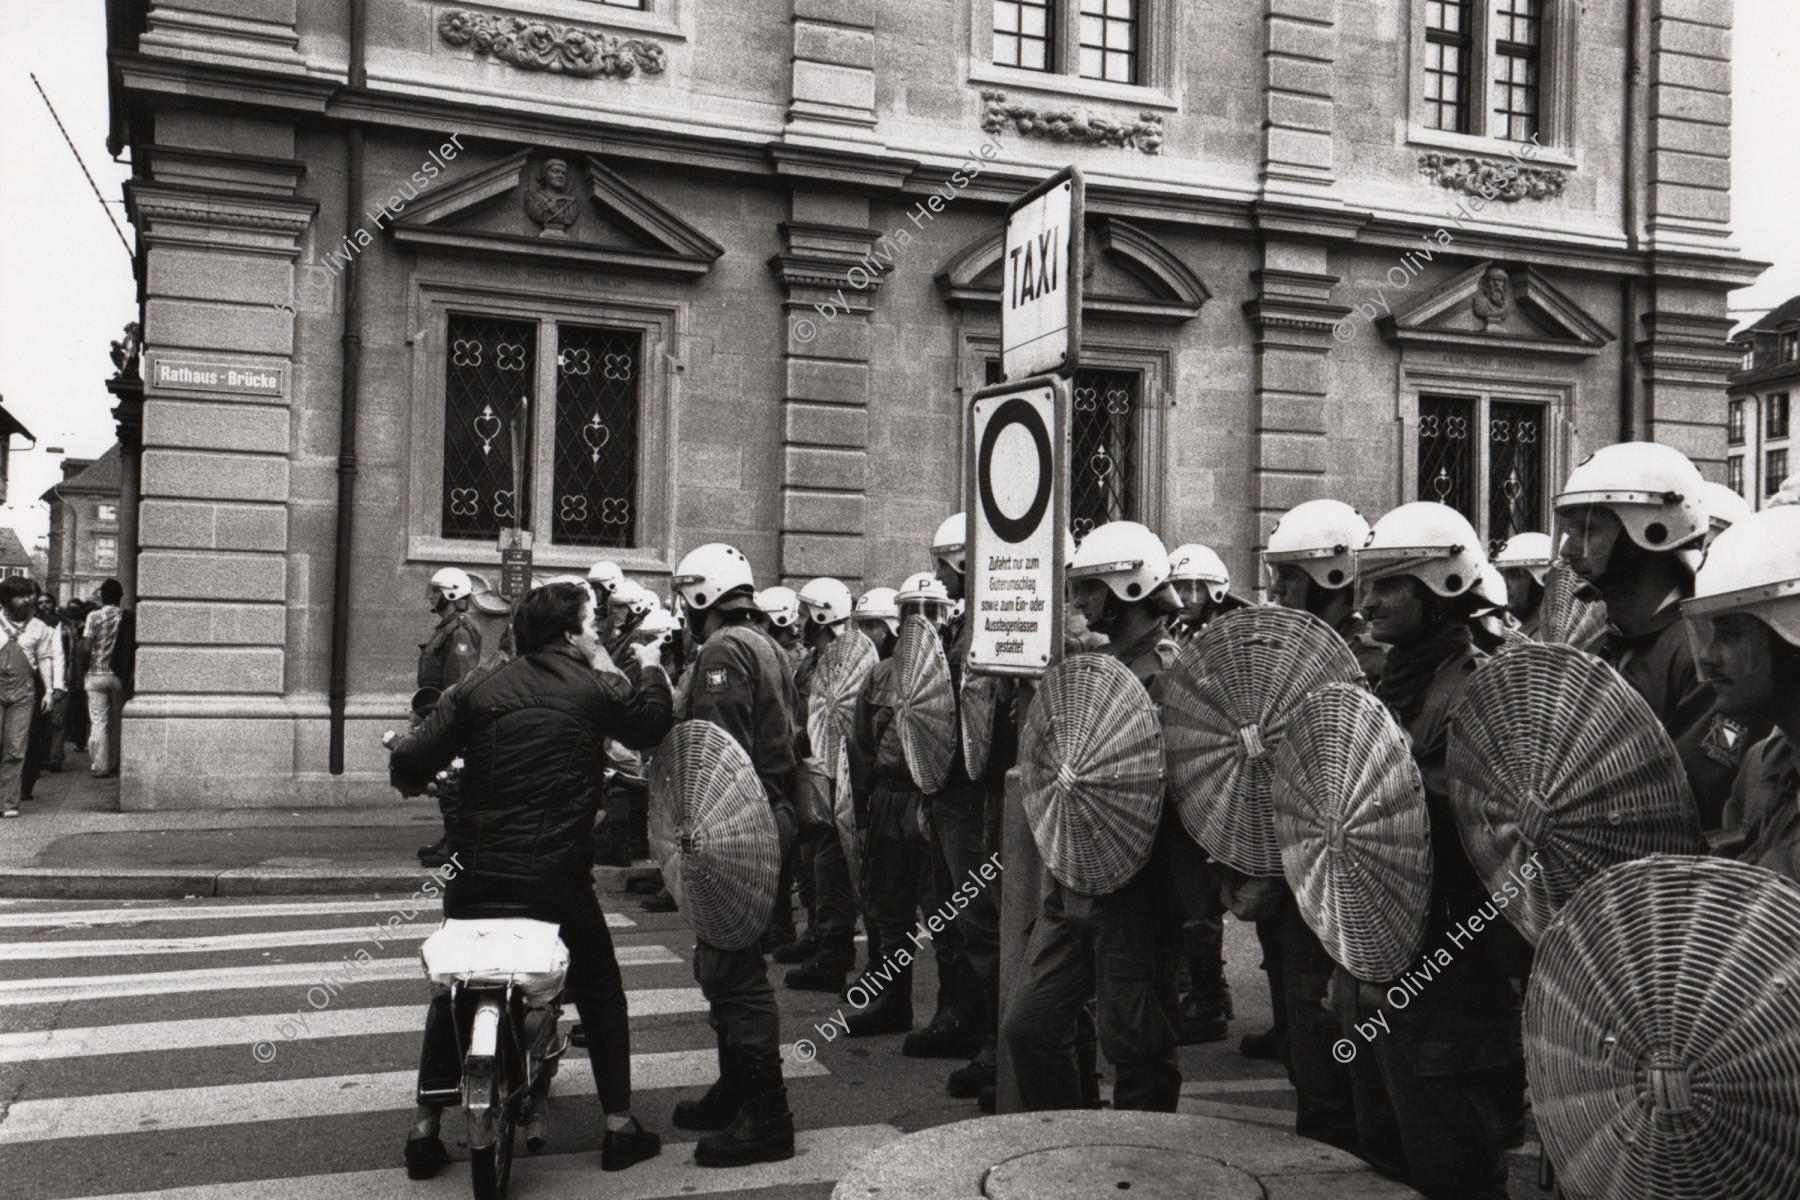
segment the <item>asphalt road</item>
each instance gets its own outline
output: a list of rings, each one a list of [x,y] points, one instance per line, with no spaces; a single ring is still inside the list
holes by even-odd
[[[416,952],[438,917],[426,910],[379,940],[376,924],[395,913],[395,903],[363,898],[300,898],[265,902],[0,902],[0,1192],[42,1200],[155,1193],[167,1200],[243,1200],[285,1197],[449,1197],[469,1194],[459,1112],[444,1118],[453,1165],[434,1182],[410,1183],[398,1164],[410,1114],[425,991]],[[549,1149],[514,1165],[515,1196],[693,1197],[756,1190],[758,1197],[821,1197],[863,1155],[901,1134],[975,1115],[974,1103],[948,1098],[942,1083],[956,1062],[907,1059],[899,1054],[900,1036],[826,1042],[816,1030],[844,1005],[834,996],[785,990],[773,965],[786,1043],[805,1036],[819,1045],[815,1063],[789,1063],[791,1104],[801,1133],[793,1161],[733,1171],[704,1171],[689,1162],[691,1135],[670,1128],[667,1113],[678,1098],[697,1094],[714,1076],[713,1040],[689,966],[692,938],[679,915],[644,915],[630,896],[605,898],[632,1008],[635,1110],[670,1142],[661,1159],[603,1179],[598,1174],[599,1110],[582,1052],[573,1050],[556,1082]],[[1232,924],[1227,952],[1239,1017],[1229,1042],[1183,1049],[1184,1110],[1290,1128],[1293,1097],[1277,1067],[1237,1056],[1237,1035],[1266,1028],[1268,1007],[1251,930]],[[370,957],[334,995],[314,990],[328,969],[363,951]],[[914,985],[922,1024],[935,991],[928,954]],[[1516,1197],[1539,1194],[1525,1183],[1532,1163],[1515,1161]]]

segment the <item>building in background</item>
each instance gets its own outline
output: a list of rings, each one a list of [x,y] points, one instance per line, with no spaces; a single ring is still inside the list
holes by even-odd
[[[1787,301],[1735,336],[1732,343],[1740,356],[1739,369],[1732,374],[1727,395],[1727,437],[1726,482],[1759,509],[1780,490],[1783,482],[1800,470],[1800,463],[1789,456],[1793,398],[1800,395],[1800,296]]]
[[[12,440],[15,434],[35,443],[35,438],[27,428],[5,409],[4,404],[0,402],[0,505],[7,502],[10,473],[10,454]],[[18,541],[15,534],[14,541]]]
[[[50,506],[46,588],[61,604],[87,597],[105,579],[117,576],[119,563],[120,447],[115,444],[96,460],[66,459],[62,463],[63,481],[47,490],[41,498]]]
[[[37,565],[16,531],[8,527],[0,526],[0,579],[15,576],[33,577]]]
[[[1004,206],[1064,164],[1086,173],[1088,266],[1083,367],[1074,384],[1071,515],[1076,529],[1133,517],[1175,542],[1212,544],[1246,578],[1276,516],[1310,497],[1340,497],[1372,516],[1416,497],[1454,504],[1491,540],[1547,526],[1550,496],[1581,456],[1624,437],[1670,442],[1722,480],[1728,459],[1717,406],[1734,368],[1726,296],[1761,273],[1730,241],[1731,5],[1624,0],[1465,4],[1418,0],[1137,0],[1094,13],[1076,0],[499,0],[489,3],[108,0],[114,152],[129,152],[143,313],[138,693],[127,714],[123,806],[332,803],[387,795],[379,733],[405,712],[431,572],[451,563],[495,579],[499,531],[522,518],[543,571],[578,570],[604,556],[661,590],[682,551],[714,539],[740,544],[765,582],[834,574],[860,588],[927,566],[924,537],[962,503],[964,408],[996,370]],[[524,478],[509,470],[522,398]]]

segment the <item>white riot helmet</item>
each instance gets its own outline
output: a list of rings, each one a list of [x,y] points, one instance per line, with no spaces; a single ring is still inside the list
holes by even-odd
[[[793,589],[783,586],[774,586],[755,593],[756,605],[769,619],[774,626],[781,629],[795,628],[800,620],[800,597]]]
[[[965,513],[957,513],[942,522],[933,537],[930,552],[934,562],[941,559],[949,563],[959,574],[966,573],[967,518]]]
[[[1702,481],[1702,501],[1707,513],[1712,534],[1715,538],[1737,521],[1748,516],[1754,511],[1748,500],[1735,490],[1725,485],[1711,481]]]
[[[667,645],[680,630],[680,623],[673,614],[662,608],[655,608],[645,615],[644,619],[633,634],[634,638],[659,645]]]
[[[636,582],[627,578],[622,579],[610,595],[609,604],[613,607],[625,609],[634,617],[643,617],[658,606],[655,596]]]
[[[1366,581],[1397,575],[1413,576],[1439,597],[1452,598],[1478,589],[1483,598],[1489,599],[1482,584],[1483,568],[1488,565],[1478,534],[1460,512],[1440,503],[1424,501],[1405,504],[1382,517],[1372,528],[1367,544],[1356,553],[1357,574]],[[1504,586],[1495,603],[1505,603]]]
[[[618,588],[625,578],[618,564],[610,560],[601,560],[594,563],[587,573],[587,581],[602,598],[608,597]]]
[[[857,599],[854,614],[857,620],[882,621],[893,636],[897,636],[899,629],[898,589],[883,587],[871,588]],[[942,590],[941,582],[938,587]]]
[[[705,610],[712,607],[723,597],[737,593],[745,593],[744,599],[749,602],[754,589],[753,571],[748,560],[736,547],[721,543],[710,543],[697,548],[685,556],[678,565],[670,581],[674,592],[686,607],[696,610]]]
[[[854,605],[853,597],[847,585],[837,579],[822,577],[813,579],[799,591],[798,598],[807,617],[815,624],[822,626],[834,626],[852,617]]]
[[[1370,533],[1369,523],[1351,506],[1338,500],[1320,499],[1305,502],[1290,510],[1280,518],[1271,535],[1262,559],[1270,567],[1291,563],[1300,567],[1320,587],[1334,591],[1352,585],[1358,576],[1355,552],[1366,544]]]
[[[1714,540],[1695,579],[1695,595],[1681,606],[1697,642],[1708,635],[1712,618],[1731,613],[1743,613],[1764,622],[1785,642],[1800,648],[1800,506],[1789,505],[1753,513],[1734,523]]]
[[[1199,582],[1204,584],[1213,603],[1222,603],[1228,593],[1230,582],[1229,571],[1215,551],[1204,545],[1189,543],[1181,546],[1171,553],[1169,579],[1171,583]]]
[[[1694,464],[1677,449],[1654,442],[1628,442],[1608,446],[1592,454],[1577,467],[1554,502],[1557,512],[1601,506],[1613,513],[1632,542],[1647,551],[1688,551],[1681,556],[1690,569],[1697,568],[1699,543],[1711,529],[1704,496],[1704,481]]]
[[[454,567],[445,567],[440,569],[431,577],[430,585],[442,590],[446,599],[454,602],[467,598],[472,594],[473,588],[471,578],[464,570]]]
[[[919,606],[927,616],[939,622],[949,619],[952,609],[952,603],[944,585],[932,571],[914,573],[906,578],[896,593],[895,600],[898,608],[914,605]]]
[[[1505,608],[1508,603],[1508,591],[1502,572],[1491,562],[1485,562],[1482,567],[1474,592],[1492,608]]]
[[[1129,603],[1145,600],[1168,583],[1170,576],[1170,558],[1160,538],[1140,522],[1114,521],[1097,527],[1087,535],[1069,562],[1068,575],[1071,580],[1098,579],[1119,599]]]
[[[1543,586],[1555,555],[1549,535],[1539,532],[1517,533],[1505,543],[1493,558],[1493,565],[1501,570],[1518,569],[1528,570],[1538,585]]]

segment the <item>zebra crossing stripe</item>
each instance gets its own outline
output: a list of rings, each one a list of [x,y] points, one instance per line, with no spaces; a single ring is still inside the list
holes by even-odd
[[[298,903],[254,903],[208,904],[194,907],[144,906],[79,910],[36,909],[14,912],[0,908],[0,928],[47,928],[145,924],[162,922],[280,917],[304,917],[394,912],[402,900],[357,900]],[[610,929],[635,929],[638,923],[621,913],[607,912],[604,917]]]
[[[153,1130],[218,1127],[263,1122],[282,1122],[364,1113],[412,1110],[417,1071],[409,1070],[370,1074],[327,1076],[13,1102],[0,1123],[0,1146],[61,1139],[114,1136]],[[633,1091],[703,1087],[717,1077],[717,1050],[708,1049],[632,1055]],[[552,1082],[551,1096],[592,1095],[593,1081],[588,1072],[560,1071]],[[830,1074],[816,1059],[800,1062],[783,1046],[783,1073],[790,1079]]]
[[[707,1196],[781,1187],[800,1187],[834,1183],[870,1154],[904,1134],[892,1125],[861,1125],[798,1130],[794,1157],[783,1162],[757,1164],[726,1170],[710,1170],[691,1163],[693,1143],[666,1144],[659,1157],[602,1178],[593,1152],[517,1157],[512,1178],[536,1200],[590,1200],[600,1194],[607,1200],[659,1200],[668,1196],[697,1200]],[[429,1183],[412,1182],[398,1166],[392,1169],[183,1187],[159,1191],[115,1194],[90,1200],[418,1200],[422,1197],[466,1196],[469,1187],[466,1172],[457,1163]]]
[[[175,938],[82,940],[0,943],[0,961],[31,961],[91,957],[141,957],[159,955],[274,949],[316,945],[393,943],[423,941],[439,928],[435,919],[391,929],[365,925],[303,930],[270,930],[248,933]]]
[[[236,968],[209,968],[129,974],[0,980],[0,1007],[34,1004],[77,1002],[124,997],[282,987],[306,989],[319,984],[328,972],[335,978],[348,976],[346,986],[363,983],[425,978],[418,957],[382,958],[365,967],[345,968],[335,962],[304,962]],[[616,959],[622,968],[682,963],[683,959],[662,945],[616,947]]]
[[[298,1025],[292,1013],[268,1014],[0,1033],[0,1064],[80,1057],[182,1050],[269,1042],[279,1048],[292,1041],[395,1034],[418,1034],[423,1027],[425,1001],[418,1004],[305,1011],[305,1026]],[[699,988],[632,989],[625,992],[631,1017],[703,1012],[708,1007]],[[572,1010],[565,1013],[564,1025],[573,1023]]]

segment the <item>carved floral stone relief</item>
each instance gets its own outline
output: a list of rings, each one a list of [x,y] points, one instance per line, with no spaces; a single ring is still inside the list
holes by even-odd
[[[1140,113],[1138,121],[1127,124],[1081,109],[1039,109],[1008,101],[1004,92],[983,89],[982,130],[993,135],[1014,132],[1022,136],[1095,145],[1135,148],[1148,155],[1160,155],[1164,137],[1163,116],[1153,113]]]
[[[1420,155],[1418,162],[1420,172],[1441,186],[1486,199],[1513,202],[1523,199],[1539,200],[1561,196],[1566,182],[1565,173],[1556,170],[1433,152]]]
[[[667,69],[667,52],[661,45],[642,39],[622,39],[594,31],[513,17],[498,17],[466,10],[447,10],[440,14],[437,27],[441,40],[452,46],[471,46],[476,54],[494,57],[519,69],[623,80],[637,74],[660,75]]]

